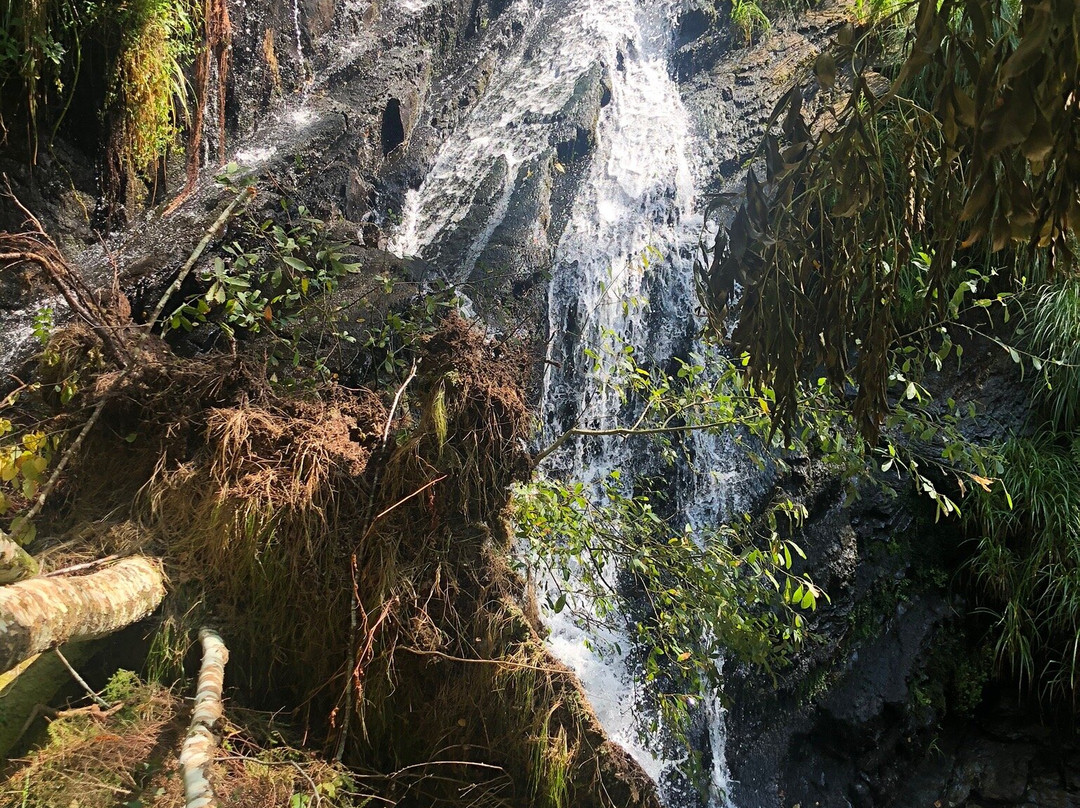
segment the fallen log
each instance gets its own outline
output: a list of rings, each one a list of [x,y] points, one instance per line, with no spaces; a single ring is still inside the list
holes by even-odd
[[[121,560],[106,569],[83,576],[32,579],[0,587],[0,671],[8,670],[29,657],[71,641],[79,641],[106,636],[147,616],[157,608],[165,594],[165,578],[159,562],[149,558],[137,556]]]
[[[212,761],[216,740],[212,730],[223,714],[222,697],[224,669],[228,659],[228,651],[219,635],[210,629],[202,628],[199,633],[203,654],[192,717],[179,759],[185,790],[186,808],[215,808],[219,805],[209,781],[209,766]]]
[[[0,675],[0,760],[8,758],[13,749],[29,730],[34,719],[41,714],[43,706],[52,703],[58,692],[71,684],[71,676],[58,657],[53,652],[29,657],[9,671]],[[72,665],[80,666],[88,662],[102,648],[102,640],[65,645],[63,649],[66,657]]]

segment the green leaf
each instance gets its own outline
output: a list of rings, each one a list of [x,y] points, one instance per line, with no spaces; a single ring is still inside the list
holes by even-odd
[[[10,528],[10,538],[14,540],[19,545],[24,547],[33,542],[36,536],[36,525],[24,516],[20,516],[13,518]]]

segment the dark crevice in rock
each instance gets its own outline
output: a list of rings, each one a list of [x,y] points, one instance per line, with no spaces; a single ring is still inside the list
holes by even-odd
[[[390,98],[383,112],[381,127],[381,139],[383,155],[388,156],[405,142],[405,129],[401,114],[401,101],[396,98]]]
[[[586,156],[592,147],[592,140],[591,133],[579,124],[575,129],[575,137],[563,141],[557,144],[556,149],[557,157],[560,162],[566,164],[572,163]]]

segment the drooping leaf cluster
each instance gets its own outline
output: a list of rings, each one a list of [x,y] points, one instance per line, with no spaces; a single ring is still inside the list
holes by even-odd
[[[1071,232],[1080,222],[1080,8],[1070,0],[1041,0],[1018,5],[1012,0],[914,0],[862,32],[846,25],[832,49],[818,57],[814,68],[822,91],[812,106],[798,86],[777,103],[731,224],[720,229],[698,265],[699,293],[715,335],[728,335],[728,309],[738,285],[742,291],[738,323],[731,334],[734,350],[748,353],[751,380],[776,392],[775,424],[788,428],[798,419],[798,382],[808,370],[818,370],[838,391],[853,394],[852,408],[864,436],[874,439],[890,406],[890,373],[903,334],[949,316],[956,286],[970,267],[1001,270],[1001,284],[1023,274],[1043,274],[1072,263]],[[915,308],[910,305],[912,267],[920,254],[930,257]],[[710,212],[730,203],[721,197]]]

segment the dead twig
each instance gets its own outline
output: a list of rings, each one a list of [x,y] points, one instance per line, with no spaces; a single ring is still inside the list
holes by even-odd
[[[66,658],[58,647],[53,649],[56,655],[73,679],[80,685],[95,704],[97,706],[107,711],[113,708],[111,705],[99,696],[96,692],[92,690],[88,684],[74,668]]]
[[[322,805],[321,795],[314,781],[308,773],[304,771],[302,767],[295,761],[289,761],[293,765],[303,778],[307,780],[314,796],[315,804],[317,807]]]
[[[177,276],[162,296],[148,319],[148,326],[152,329],[164,310],[170,298],[177,293],[196,263],[210,243],[227,223],[241,203],[248,201],[255,196],[256,191],[252,185],[241,190],[208,229],[186,262],[181,268]]]
[[[439,477],[429,482],[376,515],[369,526],[367,533],[369,533],[376,522],[384,516],[436,484],[447,478],[447,474],[444,474]]]
[[[40,576],[44,578],[61,576],[94,568],[98,566],[106,564],[119,558],[120,556],[116,554],[111,555],[98,559],[73,565],[45,573]]]
[[[385,449],[389,442],[390,432],[392,422],[401,399],[407,387],[415,377],[418,370],[419,362],[414,360],[411,367],[410,372],[407,377],[396,392],[392,405],[387,417],[382,437],[382,447]]]
[[[431,656],[453,662],[475,664],[493,665],[499,667],[530,670],[557,675],[564,675],[569,672],[565,669],[540,666],[519,662],[513,660],[499,659],[469,658],[456,656],[435,650],[420,649],[406,646],[397,646],[397,649],[418,656]]]
[[[33,519],[37,517],[45,506],[47,499],[57,484],[61,475],[71,460],[78,452],[87,435],[100,418],[109,399],[108,394],[102,398],[74,441],[65,451],[46,483],[42,488],[30,510],[25,514],[24,518],[12,532],[11,539],[19,543],[21,537],[29,528]],[[118,384],[130,370],[130,366],[117,379]]]
[[[40,712],[51,719],[59,719],[77,716],[88,716],[95,720],[103,722],[124,708],[125,702],[118,702],[107,709],[103,709],[96,703],[83,707],[58,710],[42,706]]]

